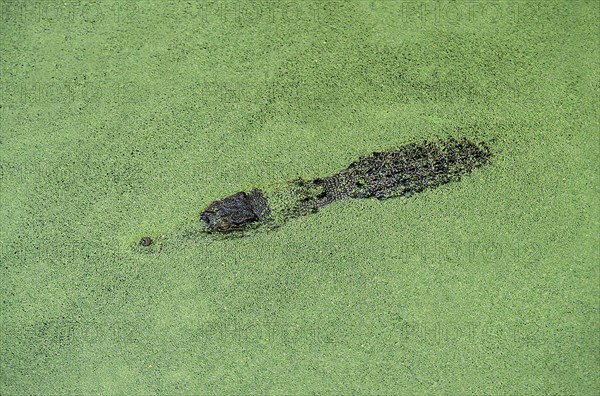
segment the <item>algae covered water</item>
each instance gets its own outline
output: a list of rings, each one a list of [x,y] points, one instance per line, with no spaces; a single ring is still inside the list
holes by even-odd
[[[599,2],[590,0],[490,1],[319,1],[158,1],[20,1],[0,0],[0,395],[360,395],[421,394],[600,395],[599,239],[598,154],[600,57]]]

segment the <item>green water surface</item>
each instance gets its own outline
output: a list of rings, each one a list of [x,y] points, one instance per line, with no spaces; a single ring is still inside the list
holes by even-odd
[[[600,393],[598,165],[599,145],[599,3],[595,1],[397,1],[197,2],[145,0],[136,2],[1,1],[0,6],[0,262],[0,395],[96,395],[195,394],[238,395],[552,394],[591,395]],[[159,253],[144,253],[132,246],[143,236],[171,235],[183,225],[192,223],[210,202],[241,190],[269,187],[297,177],[312,178],[335,173],[360,156],[415,141],[452,135],[491,142],[494,160],[462,181],[404,199],[343,201],[273,231],[235,240],[175,241]]]

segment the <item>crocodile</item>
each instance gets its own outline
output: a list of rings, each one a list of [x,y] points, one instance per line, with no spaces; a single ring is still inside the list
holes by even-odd
[[[485,142],[478,142],[463,138],[449,138],[444,140],[432,140],[407,144],[390,151],[374,152],[367,156],[361,157],[344,169],[335,174],[310,180],[299,178],[287,183],[278,191],[265,191],[258,189],[237,192],[220,200],[212,201],[200,215],[200,221],[205,232],[225,234],[239,233],[262,225],[279,226],[289,219],[307,215],[335,202],[346,199],[374,198],[380,200],[396,197],[407,196],[459,180],[476,168],[488,162],[492,153]]]

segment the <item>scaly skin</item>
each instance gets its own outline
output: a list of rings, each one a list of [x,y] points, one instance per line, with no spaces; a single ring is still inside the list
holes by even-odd
[[[492,155],[489,149],[484,143],[477,143],[463,138],[459,140],[451,139],[441,141],[426,141],[419,144],[413,143],[402,146],[398,150],[373,153],[354,162],[345,169],[334,175],[312,180],[296,179],[280,191],[266,192],[254,190],[249,193],[239,192],[223,199],[213,202],[205,209],[200,217],[206,231],[226,234],[245,230],[264,224],[279,226],[289,219],[315,212],[320,208],[342,199],[353,198],[370,198],[385,199],[398,196],[407,196],[451,182],[459,180],[474,169],[486,163]]]

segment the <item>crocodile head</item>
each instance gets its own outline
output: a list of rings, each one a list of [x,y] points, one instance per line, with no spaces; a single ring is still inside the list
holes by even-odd
[[[269,212],[267,200],[259,190],[254,190],[249,193],[243,192],[239,192],[223,199],[212,202],[202,213],[200,218],[208,231],[217,231],[222,233],[226,233],[243,230],[250,224],[263,220]]]

